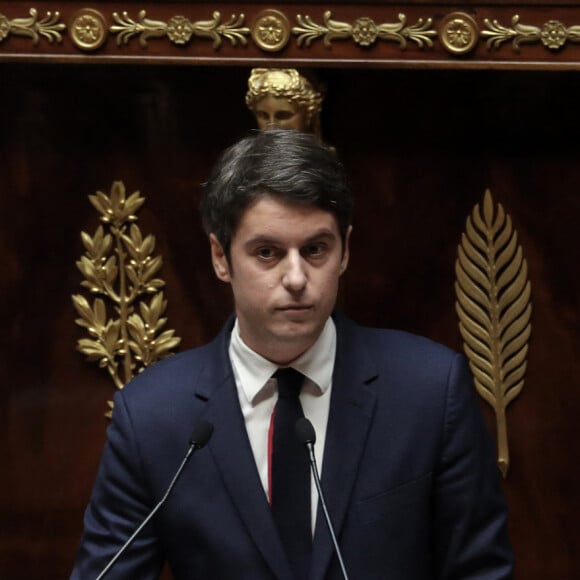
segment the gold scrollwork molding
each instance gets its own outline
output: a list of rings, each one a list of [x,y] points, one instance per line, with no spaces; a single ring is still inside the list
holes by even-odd
[[[72,295],[72,302],[79,316],[75,323],[88,331],[88,338],[78,339],[77,349],[92,362],[107,370],[116,387],[120,389],[139,372],[154,362],[169,355],[181,341],[172,330],[162,330],[168,320],[164,315],[167,305],[161,290],[166,283],[156,276],[162,267],[162,257],[153,255],[156,239],[151,235],[143,236],[137,224],[137,212],[146,200],[137,191],[126,197],[124,182],[117,181],[112,184],[110,195],[98,191],[88,199],[99,213],[101,224],[92,236],[81,231],[81,238],[85,251],[76,264],[84,279],[80,284],[94,297],[91,303],[83,294]],[[109,400],[106,416],[110,417],[113,405]]]
[[[121,13],[113,12],[113,18],[116,24],[110,27],[110,31],[117,36],[117,45],[127,44],[134,36],[138,36],[141,46],[146,47],[148,38],[158,38],[167,36],[170,41],[177,45],[184,45],[190,42],[193,37],[202,38],[213,40],[213,48],[217,50],[221,46],[222,37],[229,40],[234,47],[239,42],[243,45],[247,44],[247,38],[251,29],[242,26],[245,19],[244,14],[232,15],[229,21],[221,24],[221,14],[217,11],[213,12],[213,19],[193,22],[184,16],[178,15],[172,17],[166,22],[146,18],[146,10],[141,10],[136,21],[132,19],[126,11]]]
[[[66,29],[66,25],[60,21],[60,12],[46,12],[45,18],[40,19],[35,8],[29,10],[30,17],[9,19],[0,12],[0,43],[6,39],[9,35],[21,36],[31,38],[34,44],[37,45],[41,37],[46,39],[50,43],[63,41],[60,33]]]
[[[299,14],[295,17],[300,26],[292,27],[293,34],[297,36],[297,43],[299,47],[305,46],[309,47],[314,40],[323,37],[324,46],[330,48],[333,41],[352,38],[357,45],[364,47],[372,46],[377,40],[397,42],[402,50],[406,48],[408,41],[415,42],[419,48],[433,47],[433,38],[437,36],[437,31],[431,28],[433,22],[432,18],[421,18],[413,25],[407,26],[407,17],[403,14],[398,15],[399,23],[375,23],[373,19],[364,16],[356,19],[352,24],[333,20],[331,11],[326,11],[323,16],[324,25],[316,24],[309,15],[303,16]]]
[[[286,16],[280,11],[271,9],[267,9],[259,13],[255,19],[251,27],[251,36],[256,45],[266,52],[274,52],[282,50],[289,43],[291,30],[289,22]]]
[[[456,310],[460,321],[459,326],[477,391],[482,398],[494,409],[496,420],[498,456],[497,461],[501,474],[506,477],[509,466],[509,452],[507,432],[506,407],[522,392],[527,362],[528,343],[531,333],[531,287],[527,274],[527,264],[510,218],[499,203],[495,210],[491,192],[486,190],[481,211],[478,203],[466,222],[466,230],[458,247],[458,257],[456,263]]]
[[[580,24],[568,26],[554,17],[540,25],[523,24],[519,14],[511,15],[511,24],[505,25],[497,18],[488,17],[477,20],[474,15],[458,10],[432,16],[417,17],[414,23],[407,14],[399,12],[397,22],[380,22],[366,15],[360,16],[351,21],[335,20],[330,10],[323,11],[321,20],[309,15],[267,8],[253,14],[251,22],[247,23],[245,14],[232,14],[229,20],[223,20],[220,11],[213,11],[207,20],[197,20],[178,14],[162,20],[149,18],[145,9],[139,10],[135,16],[126,11],[106,13],[91,7],[84,7],[66,15],[66,23],[61,20],[62,11],[45,12],[43,17],[37,8],[29,8],[28,17],[11,18],[0,12],[0,45],[6,45],[10,36],[29,37],[36,46],[42,39],[52,44],[61,43],[67,33],[76,49],[86,52],[96,51],[106,43],[110,36],[114,37],[119,48],[137,39],[144,49],[149,40],[165,38],[175,45],[184,46],[196,39],[212,40],[214,51],[220,49],[226,40],[234,47],[247,46],[249,42],[266,53],[281,52],[292,42],[300,49],[315,49],[319,39],[327,50],[337,41],[351,41],[363,50],[373,47],[378,42],[396,43],[402,51],[411,43],[419,49],[432,49],[437,41],[440,47],[452,57],[462,57],[474,51],[484,43],[488,51],[502,49],[505,44],[511,44],[513,52],[519,53],[523,45],[540,44],[553,54],[564,48],[567,43],[580,43]]]
[[[498,50],[503,43],[511,41],[513,51],[519,52],[521,44],[541,42],[543,46],[552,51],[556,51],[562,48],[566,42],[580,43],[580,25],[567,27],[557,20],[550,20],[541,27],[531,25],[521,24],[519,15],[513,15],[511,23],[511,28],[503,26],[496,20],[484,19],[484,23],[487,29],[482,31],[481,36],[487,38],[487,47],[490,51],[493,47]]]

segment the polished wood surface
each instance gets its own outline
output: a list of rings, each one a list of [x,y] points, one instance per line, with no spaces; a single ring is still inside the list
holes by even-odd
[[[130,192],[138,189],[148,200],[139,214],[141,231],[154,234],[165,263],[161,276],[167,281],[168,323],[183,339],[183,349],[210,340],[231,310],[228,290],[214,279],[197,213],[200,185],[219,151],[254,126],[243,100],[249,67],[58,65],[0,63],[0,248],[2,313],[0,435],[0,577],[46,580],[68,577],[81,529],[83,512],[98,465],[107,423],[103,415],[114,388],[105,373],[74,350],[82,334],[69,296],[80,291],[81,277],[74,264],[83,251],[79,231],[93,231],[99,223],[87,196],[121,178]],[[454,261],[466,218],[488,188],[511,215],[529,265],[533,306],[533,326],[525,391],[507,410],[512,467],[504,484],[510,507],[512,536],[518,561],[517,578],[528,580],[580,578],[579,543],[580,409],[580,276],[580,142],[570,138],[580,131],[580,86],[575,72],[357,69],[331,67],[315,71],[328,88],[322,122],[324,135],[342,156],[358,196],[351,264],[342,288],[341,307],[358,322],[417,331],[458,349],[462,348],[454,306]],[[483,408],[493,429],[490,408]]]

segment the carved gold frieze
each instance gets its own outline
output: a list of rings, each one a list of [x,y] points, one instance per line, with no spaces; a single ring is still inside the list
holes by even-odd
[[[124,182],[113,182],[110,195],[98,191],[88,198],[98,212],[102,223],[91,237],[87,232],[80,232],[85,252],[76,264],[84,279],[80,284],[94,297],[91,302],[82,294],[72,295],[73,304],[79,316],[75,323],[87,330],[88,338],[79,339],[77,349],[92,362],[107,370],[116,387],[120,389],[143,368],[168,355],[181,341],[172,330],[163,330],[167,320],[164,316],[167,304],[161,289],[166,284],[157,276],[162,266],[162,257],[153,255],[156,240],[151,234],[144,237],[136,223],[138,211],[146,200],[137,191],[126,197]],[[109,413],[110,417],[112,404],[109,400]]]
[[[364,47],[370,46],[378,40],[398,43],[401,49],[405,49],[409,40],[416,43],[419,48],[433,47],[433,38],[437,36],[437,31],[431,28],[433,22],[432,18],[421,18],[413,25],[407,26],[407,17],[403,14],[398,15],[399,23],[376,23],[370,18],[364,16],[356,19],[352,24],[333,20],[331,11],[326,11],[323,16],[323,25],[314,22],[309,15],[303,16],[299,14],[295,17],[299,25],[292,28],[292,32],[297,38],[298,47],[304,46],[309,47],[313,41],[322,38],[325,47],[330,48],[333,40],[343,40],[352,38],[357,45]]]
[[[61,32],[66,29],[66,25],[60,21],[60,12],[46,12],[44,18],[39,18],[38,12],[34,7],[29,10],[30,17],[26,18],[19,18],[9,19],[0,12],[0,43],[11,35],[31,38],[35,46],[42,37],[50,43],[62,41],[62,37]]]
[[[505,27],[496,20],[484,19],[484,23],[487,29],[482,31],[481,36],[487,38],[487,49],[499,49],[502,44],[511,41],[513,51],[519,52],[521,44],[541,42],[543,46],[552,51],[560,50],[568,42],[576,43],[580,41],[580,25],[567,27],[557,20],[550,20],[541,27],[520,23],[520,15],[513,15],[510,27]]]
[[[458,12],[447,15],[441,22],[439,37],[442,44],[450,53],[460,55],[468,53],[474,49],[479,39],[479,29],[475,20],[469,14]]]
[[[107,24],[104,16],[99,11],[87,8],[78,11],[73,17],[69,26],[71,37],[75,45],[82,50],[89,51],[95,50],[102,46],[106,40],[108,35]]]
[[[229,40],[234,47],[238,42],[246,46],[250,29],[242,26],[245,17],[242,13],[238,16],[232,15],[228,22],[221,23],[221,14],[217,11],[213,12],[213,19],[193,22],[185,16],[178,15],[174,16],[167,21],[153,20],[146,18],[146,10],[140,10],[137,20],[133,20],[126,11],[121,13],[113,12],[113,18],[116,24],[110,27],[110,31],[117,36],[117,45],[126,44],[135,36],[139,37],[139,43],[145,47],[149,38],[167,37],[171,42],[177,45],[184,45],[190,42],[193,37],[213,40],[213,48],[217,50],[221,46],[222,38]]]
[[[440,48],[454,58],[465,56],[484,45],[489,50],[499,50],[510,43],[513,52],[519,53],[524,44],[539,44],[553,54],[561,50],[568,44],[580,43],[580,24],[568,26],[554,17],[540,25],[522,24],[520,14],[511,15],[511,24],[503,24],[500,18],[485,17],[477,20],[474,16],[462,11],[457,11],[413,18],[404,13],[398,13],[396,21],[384,22],[363,14],[349,21],[334,19],[331,10],[324,11],[321,17],[267,8],[253,14],[251,22],[247,24],[245,14],[232,14],[229,20],[223,20],[220,11],[214,11],[207,20],[197,20],[182,14],[177,14],[165,19],[150,19],[145,9],[139,10],[135,16],[126,11],[106,13],[89,6],[72,12],[72,16],[66,16],[66,24],[61,21],[61,11],[47,12],[41,17],[38,8],[30,8],[28,17],[11,18],[0,12],[0,58],[10,36],[29,37],[36,46],[43,39],[51,43],[60,43],[68,32],[73,47],[85,52],[96,51],[105,44],[110,36],[115,37],[117,47],[125,46],[135,39],[145,48],[150,39],[165,39],[176,46],[185,46],[197,39],[210,40],[216,52],[227,41],[233,47],[246,47],[250,40],[254,46],[267,53],[282,52],[293,41],[298,48],[315,50],[318,40],[328,50],[336,41],[350,41],[362,49],[368,49],[380,42],[395,43],[404,51],[410,43],[419,49],[432,49],[438,39]],[[578,61],[572,52],[570,62]]]
[[[268,9],[260,12],[254,21],[251,27],[251,36],[256,45],[263,50],[270,52],[276,52],[282,50],[288,43],[290,39],[291,28],[288,20],[284,14],[277,10]]]
[[[529,338],[531,334],[531,287],[527,274],[527,264],[510,218],[499,203],[495,209],[490,190],[485,193],[482,210],[478,203],[466,222],[466,230],[458,247],[458,258],[456,262],[456,309],[460,321],[459,326],[477,391],[482,398],[494,408],[496,420],[498,455],[497,462],[502,475],[506,477],[509,466],[509,452],[507,431],[506,408],[523,389]]]

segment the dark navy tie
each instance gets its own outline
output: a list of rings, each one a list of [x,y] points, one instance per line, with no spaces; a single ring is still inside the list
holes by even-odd
[[[289,367],[277,371],[274,375],[278,383],[278,401],[275,409],[272,454],[272,486],[271,495],[273,516],[276,523],[296,580],[305,580],[308,576],[312,544],[310,490],[310,468],[307,449],[297,438],[295,431],[296,420],[304,416],[299,397],[304,378],[300,372]]]

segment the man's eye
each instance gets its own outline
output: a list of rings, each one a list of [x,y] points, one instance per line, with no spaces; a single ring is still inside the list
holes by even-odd
[[[318,256],[322,254],[323,254],[324,250],[325,249],[323,244],[312,244],[308,246],[307,245],[306,251],[307,255],[312,256]]]
[[[272,248],[266,247],[264,248],[260,248],[257,250],[257,254],[259,258],[266,259],[270,259],[274,257],[275,255],[275,250]]]

